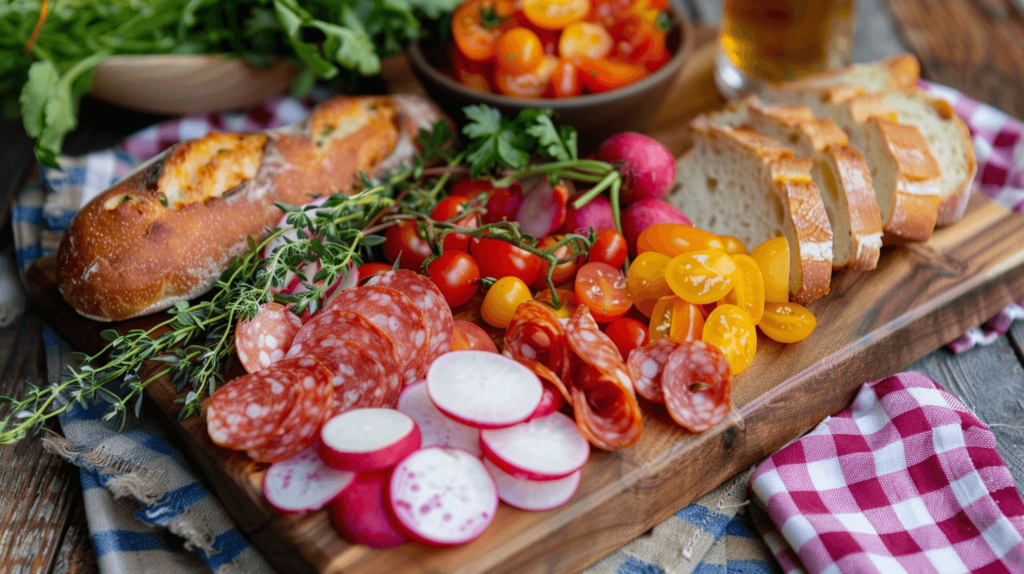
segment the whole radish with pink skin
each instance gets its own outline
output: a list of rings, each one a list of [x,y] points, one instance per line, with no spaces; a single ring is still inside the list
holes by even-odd
[[[600,147],[597,153],[597,159],[615,165],[622,176],[622,183],[620,201],[625,205],[649,198],[659,199],[665,197],[673,186],[676,173],[675,160],[670,151],[655,139],[638,133],[625,132],[609,137]]]
[[[647,198],[634,203],[627,208],[622,218],[623,234],[630,246],[634,246],[641,232],[651,226],[666,223],[677,223],[692,226],[692,223],[685,214],[666,202],[656,198]]]
[[[602,195],[598,195],[579,208],[574,208],[573,203],[581,196],[575,196],[568,199],[568,208],[565,219],[560,231],[564,233],[574,233],[585,230],[589,227],[594,227],[595,234],[607,229],[616,230],[614,215],[610,200]]]
[[[390,474],[388,470],[359,474],[352,483],[330,507],[329,514],[336,529],[349,541],[374,548],[387,548],[396,546],[406,542],[406,538],[399,532],[389,517],[386,510],[386,491],[390,482]]]

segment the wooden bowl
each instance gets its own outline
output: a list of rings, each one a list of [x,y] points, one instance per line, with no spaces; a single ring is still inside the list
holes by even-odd
[[[461,107],[482,102],[512,116],[526,108],[551,108],[559,122],[574,126],[579,134],[579,147],[582,154],[592,151],[608,136],[625,131],[643,131],[647,123],[659,107],[694,47],[693,30],[682,9],[674,2],[669,2],[670,15],[674,25],[665,42],[673,55],[666,64],[640,81],[625,87],[608,92],[556,99],[540,98],[536,99],[518,98],[475,90],[461,84],[451,76],[451,64],[447,45],[426,46],[414,41],[408,49],[408,57],[413,71],[432,99],[460,124],[465,121]]]
[[[151,56],[115,56],[100,63],[93,72],[91,93],[94,97],[125,108],[144,112],[169,115],[199,114],[250,106],[282,92],[289,87],[301,69],[290,62],[277,60],[268,69],[259,69],[240,59],[194,55],[155,55]]]

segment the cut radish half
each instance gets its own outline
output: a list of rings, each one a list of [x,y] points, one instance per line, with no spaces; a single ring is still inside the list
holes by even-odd
[[[484,459],[483,464],[495,482],[500,500],[516,508],[529,511],[541,511],[556,508],[566,503],[575,494],[581,479],[582,471],[579,470],[563,478],[549,481],[533,481],[512,476],[501,469],[488,459]]]
[[[438,446],[459,448],[467,451],[477,457],[481,456],[478,429],[458,422],[446,416],[434,406],[428,395],[425,381],[420,381],[404,388],[399,396],[397,408],[414,419],[421,432],[421,447]]]
[[[320,454],[325,463],[334,468],[364,472],[388,468],[419,448],[421,439],[420,432],[414,420],[406,414],[393,409],[379,408],[363,408],[348,411],[330,419],[322,426]]]
[[[475,427],[488,429],[503,428],[527,420],[540,403],[544,391],[541,382],[530,369],[511,359],[494,353],[467,350],[450,352],[440,356],[432,364],[427,374],[426,383],[430,399],[441,412],[459,422]]]
[[[564,398],[558,390],[554,386],[547,382],[543,382],[543,390],[542,399],[539,405],[531,415],[528,420],[544,417],[553,412],[560,410],[565,404]]]
[[[552,480],[565,477],[580,469],[586,462],[590,453],[589,443],[579,430],[575,421],[562,413],[556,412],[504,429],[481,431],[480,441],[483,454],[503,470],[516,477],[531,480]]]
[[[495,483],[484,467],[480,459],[463,450],[437,447],[430,447],[413,453],[397,465],[392,474],[389,491],[389,508],[398,526],[412,538],[433,546],[448,546],[465,543],[479,536],[493,520],[498,504],[498,497]]]
[[[263,485],[264,495],[270,505],[280,512],[289,513],[302,513],[316,511],[331,503],[352,483],[356,475],[352,472],[334,469],[325,465],[318,453],[316,446],[312,446],[292,458],[271,465],[264,476]]]
[[[336,529],[349,541],[374,548],[387,548],[399,545],[406,541],[405,537],[397,530],[386,512],[385,494],[389,479],[387,471],[360,473],[352,483],[330,507],[329,512]]]

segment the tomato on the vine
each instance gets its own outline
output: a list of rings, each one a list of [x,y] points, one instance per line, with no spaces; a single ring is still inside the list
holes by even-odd
[[[481,307],[481,317],[490,325],[502,329],[507,328],[511,321],[517,307],[522,303],[533,298],[526,283],[516,277],[509,276],[500,279],[493,284],[487,292]]]
[[[575,292],[581,303],[587,306],[598,323],[607,323],[624,315],[632,305],[633,301],[627,287],[627,281],[620,271],[604,263],[586,263],[578,272],[575,281]]]
[[[615,230],[604,230],[598,234],[593,245],[588,252],[588,262],[598,262],[605,263],[615,268],[621,268],[623,265],[627,256],[628,249],[626,239]]]
[[[649,339],[647,326],[640,322],[634,319],[626,317],[622,317],[613,321],[606,326],[605,332],[616,346],[622,356],[623,360],[626,360],[632,350],[643,346],[647,344]]]
[[[476,198],[483,194],[493,191],[495,189],[490,179],[484,178],[473,179],[467,176],[459,179],[454,183],[449,191],[449,197],[465,197],[471,200]]]
[[[471,199],[457,196],[450,196],[437,203],[430,215],[431,219],[437,221],[449,221],[457,217],[465,211],[466,204],[470,203]],[[449,233],[444,238],[443,247],[444,251],[453,250],[468,252],[470,237],[464,234]],[[478,225],[479,220],[476,214],[471,213],[453,222],[457,226],[475,229]]]
[[[469,301],[476,293],[479,287],[480,275],[479,267],[473,258],[463,251],[446,251],[427,265],[428,278],[438,287],[449,306],[453,308],[460,306]]]
[[[549,288],[545,288],[539,291],[535,299],[545,303],[551,307],[558,318],[564,319],[568,319],[572,317],[580,303],[574,292],[570,290],[560,289],[556,289],[560,305],[555,307]]]
[[[495,56],[497,65],[503,70],[513,75],[525,74],[535,69],[539,66],[544,55],[544,49],[540,39],[534,31],[524,27],[516,27],[504,32],[497,40],[495,46]]]
[[[590,11],[591,4],[590,0],[523,0],[522,11],[531,24],[540,28],[550,30],[559,30],[574,22],[584,19]]]
[[[391,265],[379,262],[370,262],[359,266],[357,269],[357,282],[362,283],[365,279],[388,272],[392,269]]]
[[[385,231],[385,241],[382,246],[383,253],[387,260],[393,263],[398,260],[401,268],[419,271],[425,260],[433,255],[429,242],[419,232],[417,222],[413,220],[403,220],[399,224],[391,226]]]
[[[497,347],[494,342],[483,328],[476,324],[468,321],[456,320],[454,324],[453,334],[451,348],[452,351],[464,350],[475,350],[498,353]]]
[[[555,266],[552,276],[553,284],[558,285],[569,281],[574,277],[578,267],[584,263],[585,256],[581,254],[572,260]],[[538,289],[547,289],[547,274],[549,265],[546,260],[541,259],[540,269],[537,278],[530,286]],[[561,235],[553,235],[541,239],[537,245],[537,249],[546,250],[565,238]],[[567,244],[560,247],[553,254],[560,259],[567,259],[572,251],[570,246]]]
[[[534,283],[539,273],[542,261],[540,257],[502,240],[486,238],[473,238],[470,244],[470,253],[476,261],[479,267],[481,276],[498,279],[510,276],[517,277],[528,285]]]

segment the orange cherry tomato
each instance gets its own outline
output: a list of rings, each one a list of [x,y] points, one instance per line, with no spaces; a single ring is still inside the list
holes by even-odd
[[[475,213],[470,213],[464,217],[458,218],[466,210],[466,204],[470,203],[470,198],[455,196],[451,196],[439,201],[430,214],[430,218],[435,221],[450,222],[459,226],[474,229],[479,226],[479,218]],[[470,237],[464,234],[449,233],[444,238],[443,247],[444,251],[453,250],[468,252]]]
[[[400,268],[418,271],[426,259],[432,256],[433,252],[427,239],[420,235],[416,220],[403,220],[400,224],[389,227],[385,233],[385,241],[382,248],[385,258],[392,263],[398,260]]]
[[[584,86],[592,92],[599,93],[616,89],[632,84],[647,76],[648,72],[645,67],[618,61],[606,59],[595,59],[581,58],[579,68]]]
[[[576,22],[567,26],[562,32],[558,47],[560,57],[570,59],[582,57],[597,59],[605,58],[611,52],[613,45],[612,38],[601,23],[581,22]]]
[[[790,257],[788,242],[785,237],[778,237],[769,240],[756,247],[751,251],[750,255],[757,263],[762,273],[765,286],[765,301],[770,302],[778,302],[783,303],[788,302],[789,292]]]
[[[559,285],[572,280],[577,270],[585,261],[585,256],[581,254],[567,262],[556,265],[552,277],[554,284]],[[536,289],[547,290],[547,273],[549,266],[548,262],[542,259],[538,276],[531,286]],[[541,239],[537,244],[538,249],[546,250],[565,238],[561,235],[553,235]],[[567,244],[558,248],[555,252],[555,256],[562,260],[569,258],[573,249]]]
[[[451,348],[452,351],[464,350],[477,350],[498,353],[497,347],[493,341],[483,328],[476,324],[469,321],[455,320]]]
[[[511,276],[500,278],[488,290],[481,307],[481,317],[491,326],[503,329],[507,328],[519,304],[532,299],[529,289],[521,279]]]
[[[738,271],[734,277],[735,283],[734,288],[720,300],[719,304],[730,304],[735,305],[748,313],[754,325],[758,325],[761,320],[765,309],[764,288],[764,281],[758,265],[749,255],[738,254],[730,256],[736,265]]]
[[[588,262],[600,262],[605,263],[615,268],[621,268],[626,260],[628,248],[625,238],[615,230],[603,230],[598,234],[593,245],[588,252]]]
[[[764,314],[759,326],[763,333],[771,339],[783,343],[793,343],[801,341],[811,334],[816,326],[816,318],[808,309],[795,303],[784,303],[770,302],[765,304]]]
[[[557,59],[552,56],[544,56],[536,69],[520,75],[513,75],[498,67],[495,76],[495,80],[500,93],[514,97],[529,98],[541,98],[546,90],[557,65]]]
[[[666,281],[674,293],[686,301],[700,305],[711,303],[722,299],[735,285],[738,272],[736,264],[728,254],[718,249],[709,249],[684,253],[672,259],[666,267]]]
[[[705,318],[700,307],[675,296],[667,296],[658,300],[651,315],[649,331],[651,342],[664,338],[669,338],[680,341],[693,341],[700,340],[704,328]]]
[[[652,251],[640,254],[630,265],[627,287],[638,310],[646,316],[651,317],[657,302],[663,297],[672,296],[673,292],[665,279],[665,269],[672,258],[656,252]]]
[[[674,257],[686,252],[705,249],[720,249],[724,251],[725,244],[718,236],[690,226],[676,223],[665,223],[649,227],[642,232],[637,239],[636,246],[638,253],[653,251]]]
[[[559,60],[552,75],[548,89],[550,97],[558,98],[571,97],[582,95],[583,91],[583,86],[580,81],[577,67],[571,61],[565,60]]]
[[[625,317],[621,317],[608,324],[605,329],[605,333],[617,347],[623,359],[626,360],[632,350],[643,346],[648,343],[648,328],[642,323],[634,319]]]
[[[723,246],[722,249],[727,253],[731,255],[740,254],[748,255],[748,250],[742,241],[735,237],[726,235],[720,235],[719,238],[722,242]]]
[[[539,38],[532,30],[522,27],[516,27],[504,32],[498,39],[495,45],[495,52],[496,62],[499,67],[511,75],[518,75],[527,73],[537,68],[544,54],[543,47]]]
[[[568,319],[572,317],[580,303],[573,291],[562,289],[556,289],[559,298],[560,306],[556,307],[553,304],[550,290],[545,288],[539,291],[535,299],[549,305],[553,310],[555,315],[559,318],[564,319]]]
[[[540,28],[548,30],[559,30],[574,22],[582,20],[586,17],[590,10],[591,4],[590,0],[523,0],[522,11],[531,24]]]
[[[488,0],[470,0],[459,7],[452,16],[452,34],[459,51],[468,59],[480,62],[492,59],[494,55],[495,44],[501,33],[500,27],[496,26],[489,27],[484,24],[484,15],[490,13],[497,15],[495,2]]]
[[[357,282],[362,283],[365,279],[388,272],[392,269],[392,265],[379,262],[370,262],[359,266],[357,269]]]
[[[633,300],[627,288],[627,280],[619,270],[603,263],[586,263],[577,274],[575,282],[575,292],[580,302],[589,308],[597,323],[607,323],[624,315],[632,305]]]
[[[756,353],[757,338],[754,326],[746,312],[733,305],[719,305],[707,318],[703,329],[702,340],[706,343],[716,345],[725,355],[728,361],[733,375],[738,375],[750,365]]]

